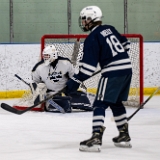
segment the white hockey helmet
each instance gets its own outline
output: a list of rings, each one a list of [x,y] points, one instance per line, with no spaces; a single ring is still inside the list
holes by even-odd
[[[102,17],[102,13],[101,9],[97,6],[88,6],[84,8],[83,8],[80,13],[79,22],[79,24],[80,28],[85,32],[90,30],[85,28],[87,27],[86,26],[93,23],[93,22],[102,21],[101,19]],[[90,20],[90,22],[84,26],[83,27],[82,20]]]
[[[45,47],[43,51],[42,56],[44,60],[46,66],[53,62],[54,60],[58,58],[58,53],[54,45],[49,45]]]

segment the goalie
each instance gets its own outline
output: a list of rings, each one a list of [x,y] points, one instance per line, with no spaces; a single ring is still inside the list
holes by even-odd
[[[50,45],[46,47],[45,47],[43,51],[42,56],[43,59],[34,66],[32,70],[32,77],[33,83],[30,84],[33,96],[34,103],[38,103],[37,102],[42,100],[46,97],[55,94],[64,88],[65,88],[66,82],[74,75],[75,71],[75,70],[69,59],[64,57],[58,56],[58,53],[54,45]],[[69,95],[68,96],[65,92],[63,97],[62,94],[57,95],[53,98],[52,105],[48,100],[45,105],[45,109],[46,111],[55,112],[60,112],[60,110],[57,106],[63,109],[67,113],[72,111],[72,109],[78,109],[86,111],[92,111],[92,107],[90,106],[90,102],[87,96],[87,94],[81,91],[78,91],[74,93]]]

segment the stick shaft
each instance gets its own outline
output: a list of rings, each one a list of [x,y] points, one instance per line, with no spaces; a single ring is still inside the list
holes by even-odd
[[[15,77],[16,77],[20,80],[22,81],[29,86],[30,86],[29,83],[28,83],[16,74],[15,73]]]
[[[50,99],[51,99],[55,96],[60,94],[60,93],[64,91],[64,89],[62,89],[62,90],[55,94],[50,96],[43,100],[38,102],[38,103],[35,104],[29,107],[24,110],[19,110],[15,108],[14,108],[11,106],[7,104],[3,103],[1,104],[1,108],[5,109],[6,110],[15,114],[16,114],[20,115],[25,113],[26,112],[39,105],[49,100]]]
[[[145,101],[140,105],[134,113],[127,118],[128,122],[140,109],[142,109],[143,106],[156,94],[160,89],[160,87],[158,87]]]

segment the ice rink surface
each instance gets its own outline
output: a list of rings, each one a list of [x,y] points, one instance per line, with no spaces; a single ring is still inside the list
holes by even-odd
[[[106,129],[104,133],[103,140],[103,144],[100,153],[80,152],[79,149],[79,142],[90,138],[92,129],[92,112],[76,112],[65,114],[57,113],[35,112],[30,111],[25,113],[21,115],[17,115],[6,111],[0,108],[0,160],[159,160],[160,158],[160,96],[154,96],[145,106],[145,108],[140,110],[129,122],[129,129],[132,140],[131,142],[133,147],[131,149],[121,148],[116,148],[113,143],[111,139],[119,134],[112,119],[112,114],[110,110],[106,110],[106,114],[105,123]],[[128,116],[132,114],[135,110],[135,108],[127,108]],[[14,100],[1,100],[0,103],[4,102],[10,104],[14,103]]]

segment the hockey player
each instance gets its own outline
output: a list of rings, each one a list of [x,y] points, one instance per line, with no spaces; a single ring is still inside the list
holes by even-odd
[[[43,59],[34,66],[32,70],[32,77],[33,83],[30,84],[32,90],[34,102],[35,103],[38,101],[43,100],[45,96],[53,95],[58,92],[65,88],[66,83],[70,77],[71,79],[74,74],[75,70],[69,59],[67,58],[62,57],[58,56],[58,53],[54,45],[49,45],[44,48],[42,55]],[[72,108],[80,109],[85,110],[93,110],[91,109],[89,100],[84,92],[79,91],[72,94],[70,94],[71,98],[69,97],[63,97],[61,93],[55,97],[53,98],[54,102],[63,108],[65,112],[71,112]],[[46,111],[60,112],[54,106],[50,105],[49,101],[46,102],[46,108],[45,106]],[[74,103],[79,104],[79,103],[82,105],[74,105],[76,104]]]
[[[126,114],[126,110],[121,101],[126,101],[129,93],[130,84],[132,76],[132,67],[130,59],[128,54],[130,43],[127,39],[118,32],[113,26],[109,25],[102,25],[102,12],[100,8],[96,6],[88,6],[83,9],[80,13],[79,22],[80,27],[84,32],[89,31],[91,32],[85,40],[83,51],[84,52],[79,73],[74,75],[74,79],[73,78],[67,82],[67,92],[70,93],[76,90],[79,86],[78,81],[73,80],[77,79],[82,82],[92,76],[96,69],[99,62],[101,69],[101,76],[98,87],[95,100],[93,105],[92,136],[91,138],[80,143],[80,151],[101,151],[102,139],[103,133],[105,129],[104,125],[105,111],[110,105],[119,134],[117,137],[113,138],[113,141],[116,146],[131,147],[130,141],[131,139],[129,135],[127,119]]]

